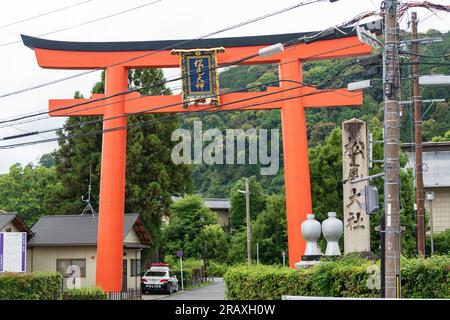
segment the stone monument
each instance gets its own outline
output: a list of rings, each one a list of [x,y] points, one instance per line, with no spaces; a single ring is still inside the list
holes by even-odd
[[[366,122],[354,118],[342,123],[343,169],[343,186],[344,238],[344,254],[352,252],[370,253],[370,224],[369,217],[365,212],[362,205],[364,201],[362,191],[369,184],[368,180],[353,182],[368,176],[368,160],[367,133]]]

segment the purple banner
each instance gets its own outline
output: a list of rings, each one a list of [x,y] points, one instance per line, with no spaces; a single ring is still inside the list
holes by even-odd
[[[27,241],[26,235],[27,235],[26,233],[22,233],[22,259],[21,272],[25,272],[26,266],[26,239]]]
[[[3,233],[0,233],[0,272],[3,272],[4,271],[3,264],[3,249],[4,251],[3,246]]]

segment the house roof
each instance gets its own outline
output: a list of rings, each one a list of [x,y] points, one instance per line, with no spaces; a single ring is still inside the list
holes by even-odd
[[[207,208],[214,210],[215,209],[220,209],[229,210],[230,208],[230,200],[226,198],[203,198],[204,202]],[[172,202],[176,202],[180,200],[184,198],[183,197],[173,196],[172,197]]]
[[[423,145],[423,153],[422,157],[423,167],[423,173],[424,187],[428,188],[437,187],[450,187],[450,142],[425,142]],[[409,156],[409,162],[406,167],[414,168],[415,159],[414,150],[414,146],[411,144],[402,144],[402,150],[408,152]]]
[[[0,214],[0,229],[1,229],[11,222],[14,218],[16,215],[16,213],[13,213],[3,212],[1,213]]]
[[[64,246],[87,245],[97,245],[98,225],[98,216],[62,215],[54,215],[50,216],[42,216],[31,229],[35,234],[28,243],[29,246]],[[142,223],[138,214],[134,213],[124,215],[123,237],[125,238],[132,228],[134,229],[144,247],[149,246],[152,242],[148,231]]]
[[[23,221],[17,214],[18,213],[8,212],[1,212],[0,210],[0,229],[4,228],[7,224],[12,223],[22,232],[27,232],[28,236],[29,237],[33,236],[33,232],[32,231]]]
[[[450,151],[450,142],[448,141],[445,141],[441,142],[423,142],[422,144],[423,152],[438,151]],[[412,143],[403,143],[401,147],[402,147],[403,151],[409,152],[413,152],[414,148],[414,144]]]
[[[224,209],[229,210],[230,208],[230,201],[229,199],[221,198],[205,198],[204,201],[206,206],[211,209]]]

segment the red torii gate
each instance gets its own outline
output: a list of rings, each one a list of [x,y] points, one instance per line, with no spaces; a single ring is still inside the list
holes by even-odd
[[[171,49],[224,47],[226,52],[218,54],[218,63],[228,63],[256,53],[260,49],[272,44],[299,38],[312,33],[291,34],[247,37],[206,39],[189,41],[98,42],[71,42],[47,40],[22,35],[23,43],[34,50],[39,64],[42,68],[65,69],[106,69],[105,95],[94,95],[89,99],[65,99],[49,101],[49,115],[54,116],[82,116],[103,115],[108,120],[103,123],[104,130],[126,126],[128,120],[123,115],[141,112],[151,113],[182,112],[201,110],[206,106],[193,106],[183,109],[181,95],[165,96],[147,96],[136,99],[129,99],[140,95],[133,93],[112,97],[105,101],[94,101],[99,98],[106,97],[128,90],[128,68],[166,68],[179,67],[179,57],[170,54]],[[359,42],[355,34],[350,32],[345,35],[337,33],[323,40],[308,44],[302,43],[287,48],[284,52],[268,57],[257,56],[242,63],[247,64],[279,63],[281,89],[295,88],[281,93],[277,88],[269,87],[266,92],[238,92],[221,96],[221,105],[248,98],[257,105],[244,110],[281,108],[288,234],[289,265],[293,268],[304,252],[305,242],[300,233],[300,225],[312,211],[305,107],[360,106],[363,101],[362,92],[349,92],[343,89],[322,92],[310,87],[299,87],[296,83],[282,80],[302,81],[302,61],[337,58],[371,54],[371,48]],[[96,280],[97,285],[108,292],[121,290],[125,180],[126,150],[126,129],[103,132],[101,171]],[[249,102],[240,102],[209,110],[234,110],[247,106]],[[69,105],[89,101],[93,103],[63,110],[57,110]],[[279,102],[265,102],[293,96],[304,96]],[[150,112],[151,107],[171,105],[178,104]],[[268,99],[262,95],[274,92]]]

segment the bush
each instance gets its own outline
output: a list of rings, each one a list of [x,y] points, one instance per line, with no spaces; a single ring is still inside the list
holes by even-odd
[[[63,293],[63,299],[66,300],[104,300],[108,299],[106,294],[102,289],[98,288],[83,288],[81,289],[71,289]]]
[[[436,255],[426,259],[422,258],[410,259],[403,261],[402,272],[402,295],[409,298],[450,298],[450,257],[446,255]]]
[[[434,249],[434,253],[437,254],[446,255],[450,255],[450,229],[447,229],[446,231],[435,233],[433,237]],[[427,236],[427,246],[426,251],[428,255],[431,251],[430,242],[430,238],[431,237]]]
[[[61,298],[62,276],[60,273],[40,272],[34,273],[26,273],[22,274],[18,273],[7,273],[0,275],[0,300],[55,300]]]
[[[266,300],[281,299],[282,295],[308,296],[359,297],[379,297],[379,290],[373,286],[375,262],[352,256],[334,261],[322,261],[319,265],[307,269],[295,270],[273,266],[260,266],[252,267],[242,266],[230,268],[224,277],[227,287],[227,298],[241,300]],[[446,256],[434,256],[429,258],[402,259],[402,296],[406,298],[450,298],[449,280],[450,276],[450,258]]]
[[[208,277],[223,277],[224,275],[227,271],[229,267],[228,265],[219,263],[214,261],[209,261],[208,260],[206,273]]]
[[[202,278],[202,271],[203,261],[190,258],[183,261],[183,280],[184,288],[186,288],[197,285],[201,282]],[[180,289],[181,287],[181,273],[179,261],[174,261],[176,260],[170,257],[166,257],[165,262],[169,264],[171,269],[177,277],[179,281]]]

